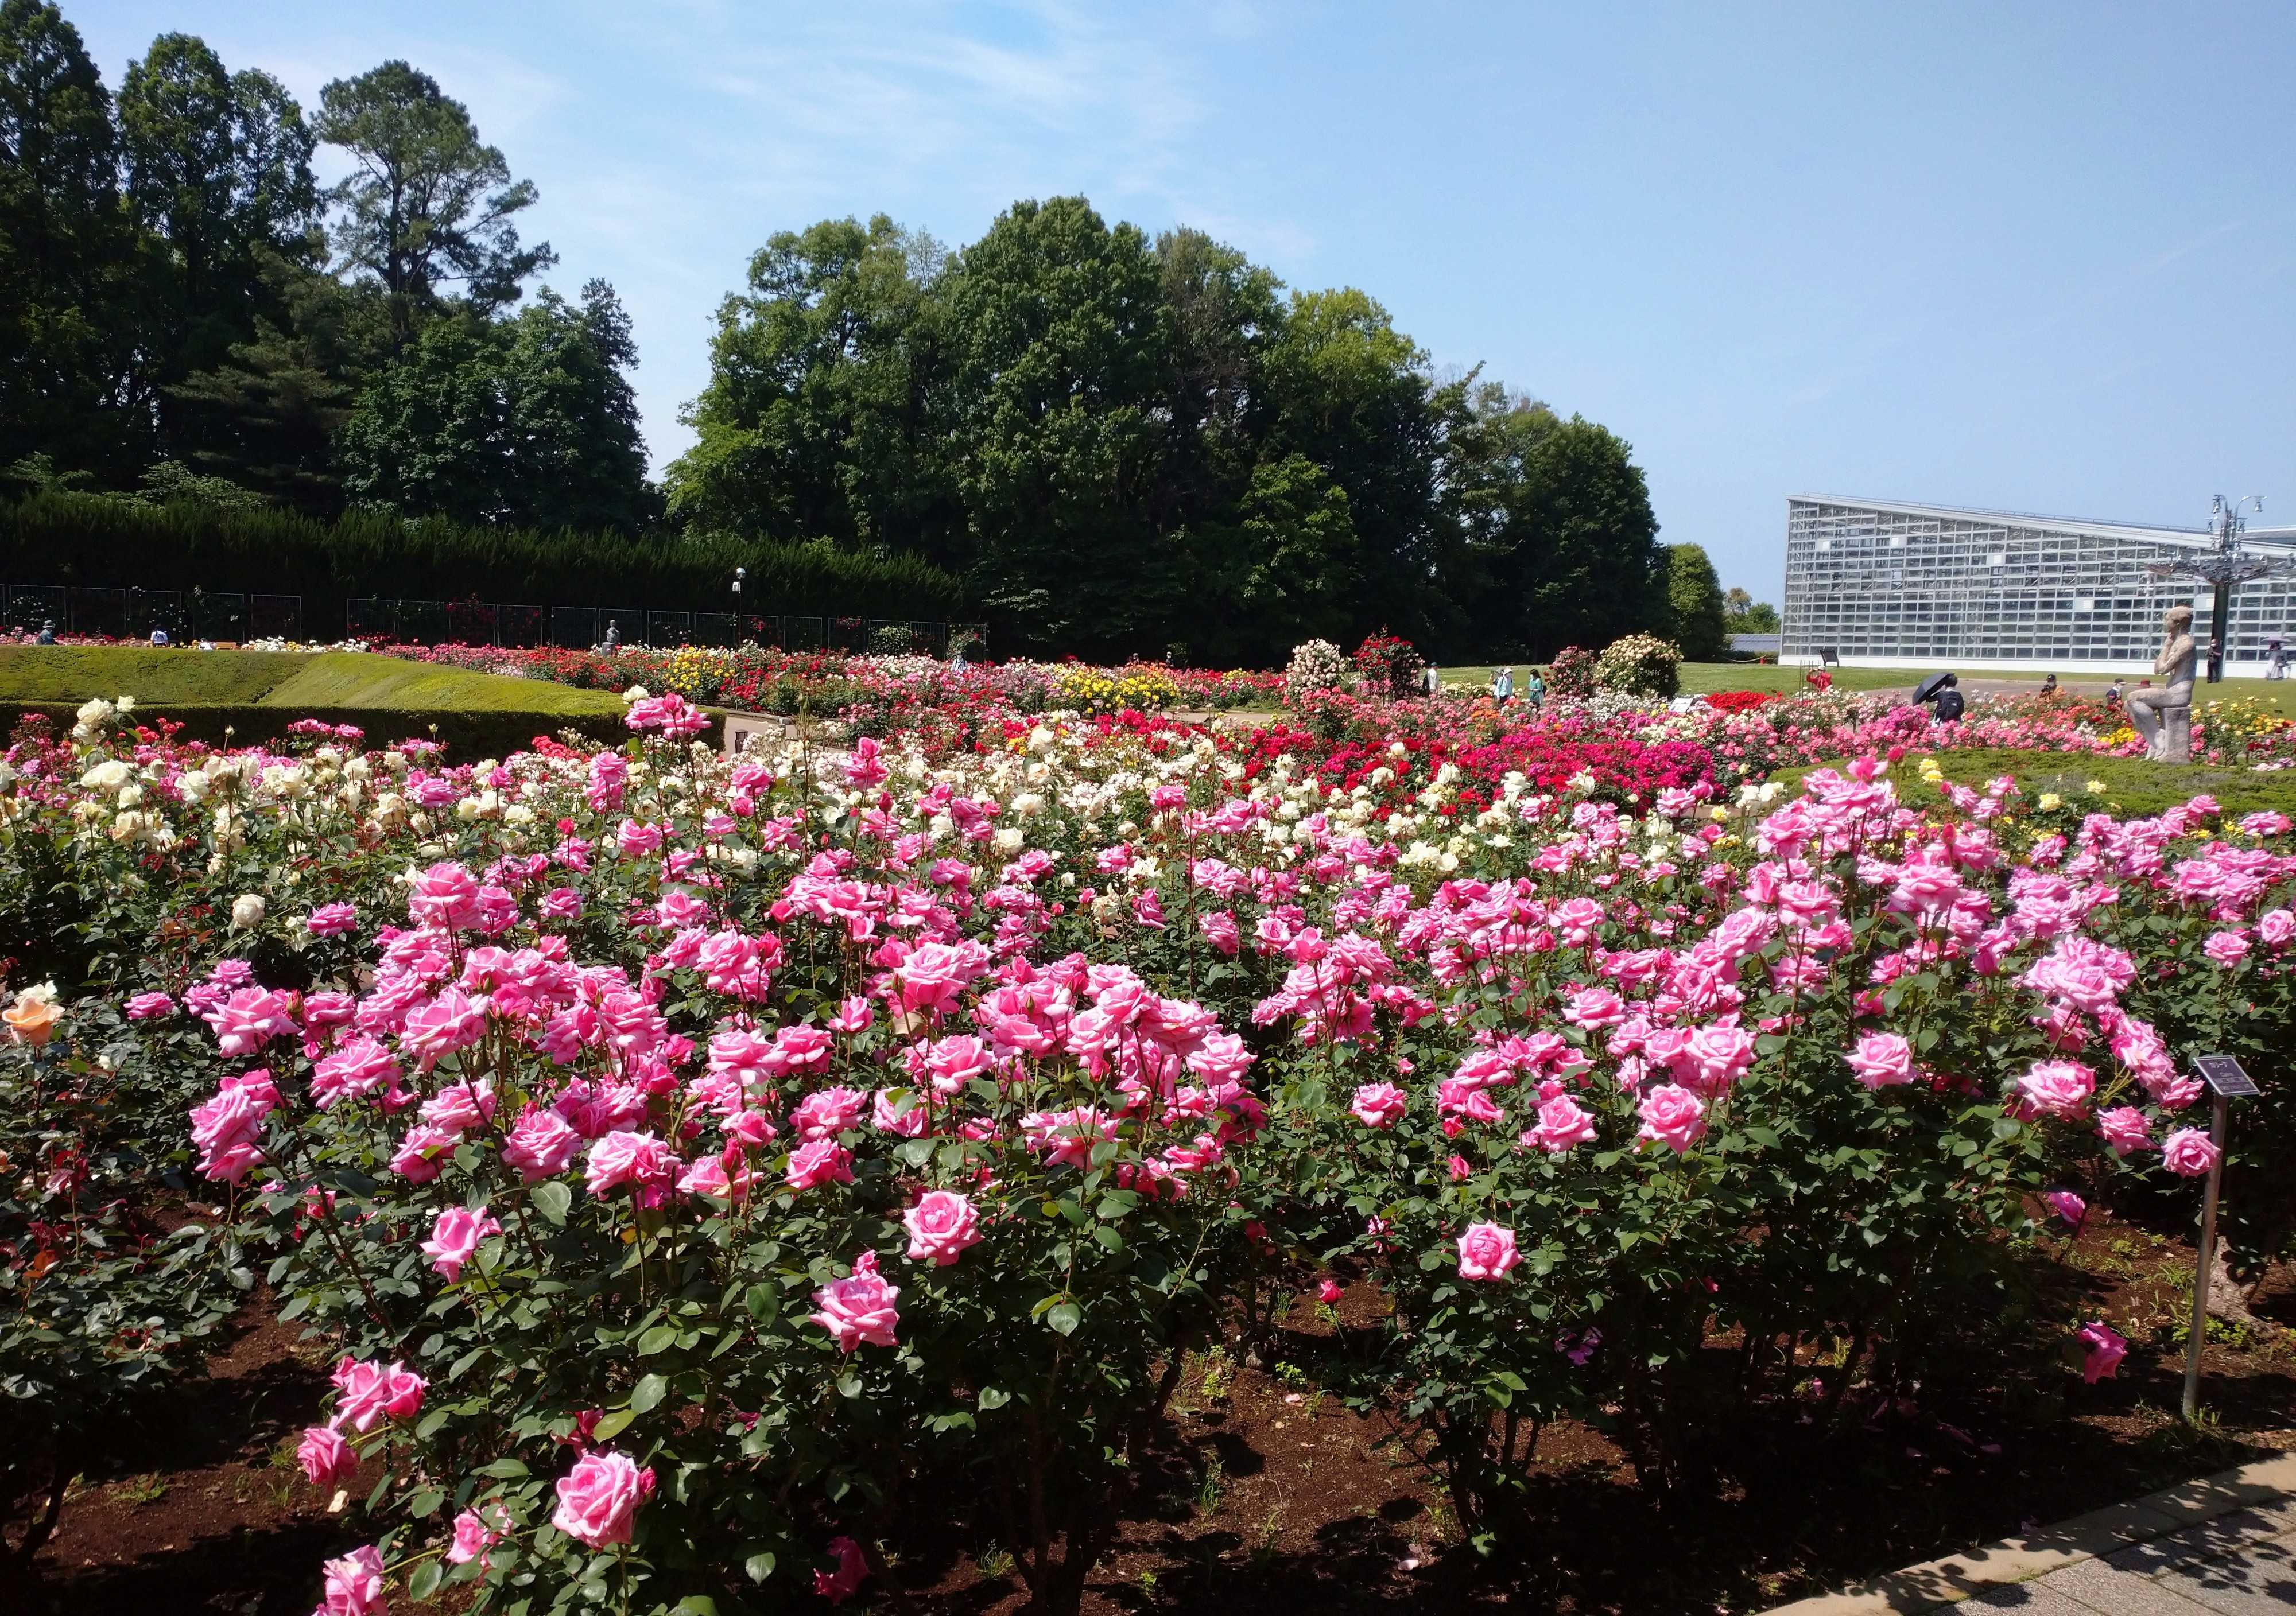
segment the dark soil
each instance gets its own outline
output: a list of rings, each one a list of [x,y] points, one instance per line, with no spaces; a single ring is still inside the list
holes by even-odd
[[[2039,1253],[2062,1305],[2113,1323],[2133,1343],[2117,1378],[2087,1386],[2068,1367],[1882,1401],[1854,1391],[1828,1430],[1815,1395],[1781,1397],[1720,1443],[1713,1494],[1660,1511],[1636,1484],[1631,1463],[1595,1429],[1569,1424],[1546,1433],[1530,1479],[1536,1532],[1515,1557],[1485,1556],[1461,1540],[1442,1493],[1384,1423],[1357,1416],[1313,1385],[1317,1363],[1374,1326],[1381,1299],[1364,1286],[1342,1298],[1337,1329],[1304,1302],[1258,1353],[1240,1344],[1190,1365],[1158,1449],[1143,1459],[1119,1544],[1095,1575],[1086,1606],[1097,1616],[1158,1612],[1449,1613],[1464,1606],[1642,1616],[1749,1611],[2084,1512],[2296,1443],[2296,1275],[2275,1271],[2258,1295],[2258,1328],[2214,1327],[2204,1358],[2207,1428],[2196,1435],[2177,1420],[2192,1253],[2184,1243],[2097,1216],[2069,1250]],[[306,1616],[316,1601],[318,1562],[373,1536],[356,1501],[332,1514],[294,1465],[293,1442],[324,1402],[324,1358],[252,1307],[203,1380],[86,1467],[41,1564],[53,1609],[81,1615]],[[990,1542],[916,1544],[898,1571],[922,1610],[957,1616],[1005,1616],[1021,1604],[1018,1580]]]

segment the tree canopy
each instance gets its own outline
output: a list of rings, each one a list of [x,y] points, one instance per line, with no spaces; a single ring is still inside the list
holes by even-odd
[[[109,91],[69,20],[45,0],[0,0],[0,473],[19,488],[78,487],[136,500],[243,495],[328,520],[354,510],[490,526],[605,530],[652,543],[803,542],[855,555],[914,559],[955,575],[1004,649],[1275,664],[1299,641],[1395,630],[1448,657],[1537,658],[1649,627],[1719,645],[1713,575],[1660,548],[1644,475],[1619,436],[1472,371],[1444,371],[1365,289],[1297,288],[1202,231],[1108,221],[1079,195],[1018,201],[955,250],[881,214],[771,233],[718,313],[708,384],[685,412],[694,442],[652,485],[630,380],[637,349],[614,289],[594,279],[572,300],[537,283],[557,255],[521,233],[538,195],[436,78],[397,59],[326,84],[309,114],[267,73],[230,67],[194,35],[163,33]],[[314,159],[324,144],[344,177],[322,189]]]
[[[831,220],[771,237],[719,314],[709,384],[686,414],[697,441],[666,476],[671,515],[699,529],[914,551],[963,575],[1010,643],[1106,655],[1180,648],[1203,660],[1272,662],[1305,637],[1350,638],[1386,625],[1436,644],[1527,656],[1610,639],[1663,617],[1667,581],[1642,474],[1618,437],[1473,378],[1445,381],[1377,300],[1358,288],[1290,291],[1271,271],[1193,229],[1150,238],[1073,197],[1015,203],[973,243],[952,252],[886,218]]]

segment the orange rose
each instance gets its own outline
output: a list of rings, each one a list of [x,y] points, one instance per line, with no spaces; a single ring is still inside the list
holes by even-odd
[[[45,1046],[62,1014],[53,1000],[53,987],[45,985],[22,991],[7,1011],[0,1012],[0,1020],[4,1020],[15,1043],[36,1049]]]

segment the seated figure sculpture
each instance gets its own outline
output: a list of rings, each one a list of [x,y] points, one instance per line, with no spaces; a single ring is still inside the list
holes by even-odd
[[[2194,615],[2189,605],[2174,607],[2166,614],[2164,644],[2154,664],[2153,673],[2166,677],[2165,688],[2144,688],[2128,696],[2124,706],[2136,731],[2146,743],[2146,757],[2154,762],[2189,763],[2190,710],[2198,648],[2190,632]]]

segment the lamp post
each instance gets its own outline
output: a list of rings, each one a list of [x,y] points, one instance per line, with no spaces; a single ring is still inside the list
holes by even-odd
[[[2263,507],[2260,494],[2231,501],[2219,494],[2213,498],[2211,526],[2214,548],[2189,562],[2161,565],[2147,569],[2155,580],[2188,576],[2210,583],[2213,589],[2210,635],[2207,664],[2207,683],[2221,682],[2227,649],[2231,594],[2236,584],[2284,569],[2285,564],[2243,551],[2240,541],[2246,526],[2243,508],[2251,505],[2259,515]]]

